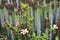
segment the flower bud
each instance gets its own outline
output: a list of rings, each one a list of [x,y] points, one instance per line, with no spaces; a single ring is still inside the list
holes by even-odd
[[[17,15],[18,15],[23,11],[21,10],[23,9],[19,8],[16,14]]]
[[[13,4],[9,4],[9,10],[15,11],[14,10],[14,5]]]
[[[4,5],[7,10],[8,10],[9,6],[8,7],[8,3],[5,3]]]
[[[8,10],[8,14],[11,15],[12,15],[12,10]]]

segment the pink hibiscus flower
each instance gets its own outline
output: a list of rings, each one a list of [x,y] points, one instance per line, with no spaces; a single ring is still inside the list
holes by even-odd
[[[53,25],[54,29],[58,29],[58,28],[57,24],[55,24]]]
[[[21,32],[21,34],[25,35],[26,33],[27,35],[28,31],[27,29],[22,29]]]

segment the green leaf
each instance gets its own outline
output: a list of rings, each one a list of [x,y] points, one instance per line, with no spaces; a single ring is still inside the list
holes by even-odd
[[[21,3],[21,7],[24,8],[25,8],[29,5],[27,4],[25,4]]]
[[[36,36],[35,32],[34,34],[33,32],[32,37],[35,38]]]
[[[27,19],[30,21],[31,23],[34,19],[34,17],[31,17]]]

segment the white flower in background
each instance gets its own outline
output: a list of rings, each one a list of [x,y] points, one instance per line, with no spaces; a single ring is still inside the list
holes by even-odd
[[[53,25],[54,29],[58,29],[58,28],[57,24],[55,24]]]
[[[21,32],[21,34],[25,35],[26,33],[27,35],[28,31],[27,29],[22,29]]]

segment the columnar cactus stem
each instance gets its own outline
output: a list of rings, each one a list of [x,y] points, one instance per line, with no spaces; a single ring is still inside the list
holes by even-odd
[[[15,12],[13,10],[12,19],[12,24],[15,25]]]
[[[41,7],[43,8],[40,10],[42,10],[41,17],[41,31],[43,34],[44,30],[44,16],[45,12],[44,14],[45,7]]]
[[[57,24],[58,26],[58,30],[59,40],[60,40],[60,19],[59,19]]]
[[[2,0],[0,0],[0,34],[2,30],[1,31],[3,19],[2,15],[3,11],[3,9]]]
[[[50,31],[50,24],[49,19],[50,18],[46,17],[44,23],[45,23],[44,27],[45,29],[45,33],[49,36],[47,37],[48,39],[49,40],[49,37],[50,33],[49,35]]]
[[[33,8],[34,7],[30,6],[30,17],[33,17]],[[34,33],[34,23],[35,22],[31,23],[32,25],[33,31]]]
[[[8,12],[6,8],[4,6],[4,19],[8,24]]]
[[[49,17],[50,23],[50,27],[52,27],[53,23],[53,13],[52,6],[50,4],[49,11]],[[52,36],[52,33],[50,33],[50,40],[51,40]]]
[[[57,8],[56,19],[56,24],[58,22],[59,16],[59,8]]]
[[[0,0],[0,5],[2,1],[3,0]]]
[[[37,29],[37,35],[41,35],[41,23],[40,20],[41,22],[40,15],[40,10],[39,9],[41,8],[37,8],[36,19],[37,27],[36,25]]]
[[[19,4],[19,0],[16,0],[17,4],[17,10],[20,5]]]
[[[10,4],[10,0],[7,0],[8,4]]]
[[[36,29],[37,31],[36,26],[36,22],[35,17],[36,19],[35,15],[36,13],[36,8],[33,8],[33,12],[34,22],[34,32],[37,33],[37,32]]]
[[[1,33],[2,21],[2,10],[0,8],[0,33]]]
[[[53,21],[54,19],[53,24],[57,23],[56,22],[56,18],[57,10],[56,4],[56,0],[54,0],[54,1],[53,5],[54,3],[53,7],[54,5],[53,12]]]

